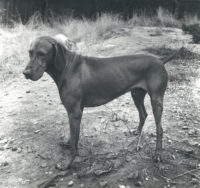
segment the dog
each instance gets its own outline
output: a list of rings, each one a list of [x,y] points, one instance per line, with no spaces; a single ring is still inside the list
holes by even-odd
[[[139,113],[139,125],[136,133],[140,134],[144,125],[147,115],[144,104],[145,95],[148,93],[150,97],[156,126],[156,130],[157,136],[155,153],[153,157],[154,161],[161,161],[163,129],[162,130],[161,120],[163,109],[163,100],[168,81],[168,75],[166,70],[164,64],[172,59],[176,54],[160,59],[150,55],[130,55],[113,57],[101,58],[78,55],[74,52],[69,51],[63,44],[51,37],[44,36],[36,39],[30,46],[29,54],[30,60],[23,72],[26,78],[35,81],[41,78],[44,72],[48,73],[55,82],[58,88],[61,100],[67,111],[70,125],[70,138],[68,142],[71,150],[71,157],[69,163],[66,167],[68,169],[73,162],[77,154],[81,120],[83,111],[85,107],[95,107],[106,103],[118,97],[127,92],[131,92],[132,98]]]

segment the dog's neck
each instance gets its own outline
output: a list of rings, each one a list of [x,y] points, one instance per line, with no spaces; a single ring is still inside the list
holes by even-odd
[[[58,70],[53,66],[49,66],[46,72],[51,76],[54,81],[55,81],[56,85],[58,85],[58,83],[61,73],[62,72]]]
[[[67,73],[72,67],[72,66],[75,62],[78,55],[73,52],[71,52],[67,50],[65,50],[63,55],[65,60],[63,64],[60,64],[60,69],[58,69],[56,68],[54,63],[51,63],[51,64],[48,68],[46,72],[50,75],[55,82],[59,90],[61,89],[63,81],[64,81],[65,76]]]

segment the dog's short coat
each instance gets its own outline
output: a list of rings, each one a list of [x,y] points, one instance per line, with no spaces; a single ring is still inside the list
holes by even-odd
[[[155,120],[157,137],[155,154],[154,159],[158,161],[161,160],[162,141],[163,131],[161,124],[161,119],[163,108],[163,100],[168,80],[168,75],[163,64],[172,59],[174,55],[168,57],[161,60],[149,55],[131,55],[105,58],[101,58],[82,56],[69,51],[60,43],[50,37],[39,37],[31,44],[29,52],[30,56],[30,60],[23,73],[27,79],[36,80],[42,77],[43,73],[46,72],[53,78],[59,90],[60,98],[68,113],[70,128],[70,144],[72,155],[69,165],[71,164],[76,156],[80,130],[80,124],[84,107],[92,107],[104,104],[116,98],[125,93],[130,91],[134,102],[138,110],[140,120],[137,132],[141,133],[147,114],[144,104],[144,98],[147,92],[150,97]]]

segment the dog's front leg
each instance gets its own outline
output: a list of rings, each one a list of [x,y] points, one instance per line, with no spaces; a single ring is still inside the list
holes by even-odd
[[[78,144],[80,132],[80,125],[82,116],[83,108],[82,109],[79,102],[75,102],[67,105],[64,104],[67,110],[68,114],[69,121],[70,127],[70,138],[69,142],[71,151],[71,158],[68,164],[61,168],[61,170],[65,170],[71,167],[72,164],[77,154],[78,150]]]
[[[81,106],[78,106],[76,107],[72,110],[68,110],[69,121],[70,125],[70,144],[72,156],[72,158],[75,158],[76,154],[77,156],[78,145],[80,130],[80,125],[82,116],[82,112],[83,110],[79,107]]]

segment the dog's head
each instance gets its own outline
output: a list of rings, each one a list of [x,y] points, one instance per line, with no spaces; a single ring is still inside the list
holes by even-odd
[[[35,81],[39,79],[43,76],[44,72],[47,71],[48,67],[54,64],[56,66],[54,67],[58,69],[63,66],[59,65],[64,62],[63,57],[64,59],[63,51],[59,49],[60,44],[54,39],[50,37],[39,37],[31,43],[29,51],[29,54],[30,60],[23,73],[27,79],[31,79],[31,80]]]

